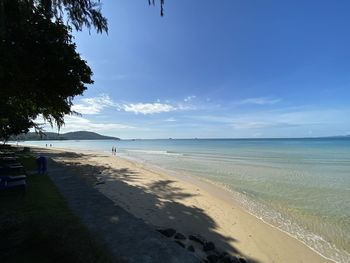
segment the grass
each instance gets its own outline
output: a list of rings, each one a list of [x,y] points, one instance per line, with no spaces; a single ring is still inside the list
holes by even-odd
[[[0,262],[112,262],[111,258],[107,251],[99,242],[94,239],[88,231],[72,213],[64,200],[48,176],[35,174],[27,177],[27,190],[24,192],[0,192]],[[27,170],[35,170],[35,159],[30,156],[22,156],[21,161]]]

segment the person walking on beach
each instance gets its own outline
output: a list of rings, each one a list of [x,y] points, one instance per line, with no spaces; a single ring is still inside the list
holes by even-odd
[[[116,147],[113,146],[112,149],[112,155],[116,155]]]

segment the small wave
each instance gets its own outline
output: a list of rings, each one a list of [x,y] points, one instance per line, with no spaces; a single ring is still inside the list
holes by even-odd
[[[147,154],[160,155],[177,156],[183,156],[183,154],[166,151],[158,150],[126,150],[127,152],[142,153]]]
[[[349,263],[350,254],[346,251],[338,249],[335,245],[327,241],[322,237],[305,229],[305,228],[294,222],[289,219],[281,213],[259,202],[253,200],[247,196],[247,193],[242,192],[242,193],[234,191],[227,185],[218,184],[220,185],[233,194],[234,199],[238,201],[249,213],[260,219],[266,223],[272,226],[277,228],[300,241],[322,256],[336,262],[343,263]]]

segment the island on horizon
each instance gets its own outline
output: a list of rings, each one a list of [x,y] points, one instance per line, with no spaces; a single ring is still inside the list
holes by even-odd
[[[48,140],[120,140],[120,138],[116,137],[102,135],[94,132],[86,131],[77,131],[73,132],[69,132],[60,134],[58,133],[50,132],[46,132],[40,135],[40,134],[33,132],[29,132],[29,133],[11,137],[10,140],[17,141],[27,141]]]

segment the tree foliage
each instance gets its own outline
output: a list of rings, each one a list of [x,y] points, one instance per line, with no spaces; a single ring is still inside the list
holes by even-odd
[[[50,19],[60,20],[62,21],[64,17],[67,19],[67,24],[71,25],[77,30],[81,30],[84,26],[89,29],[92,27],[96,28],[97,32],[102,33],[103,31],[108,32],[107,20],[101,13],[101,5],[100,1],[88,0],[11,0],[19,4],[24,5],[29,9],[35,9],[40,10],[41,14]],[[0,0],[0,14],[2,18],[6,20],[8,13],[4,11],[4,5],[6,5],[7,0]]]
[[[93,83],[91,70],[87,64],[76,51],[76,47],[71,36],[71,27],[81,31],[83,27],[96,29],[98,33],[108,32],[107,20],[101,13],[101,5],[100,0],[0,0],[0,139],[7,140],[10,136],[28,132],[33,127],[40,131],[40,125],[33,121],[40,115],[52,125],[56,124],[59,129],[64,123],[64,115],[73,113],[71,109],[73,97],[82,94],[89,84]],[[162,17],[164,0],[160,0]],[[155,0],[148,0],[149,5],[155,4]]]
[[[166,0],[159,0],[160,2],[160,15],[163,16],[164,16],[164,1]],[[155,0],[148,0],[148,4],[151,5],[155,6],[153,5],[155,5]]]
[[[70,33],[71,29],[58,18],[53,21],[46,14],[41,5],[30,5],[25,1],[1,0],[2,13],[6,19],[1,19],[0,67],[0,137],[6,139],[12,134],[17,134],[28,131],[32,127],[38,127],[33,120],[40,114],[51,123],[56,123],[59,128],[64,122],[64,115],[72,113],[71,108],[73,96],[81,95],[86,88],[86,84],[92,84],[92,71],[86,63],[77,52]]]

